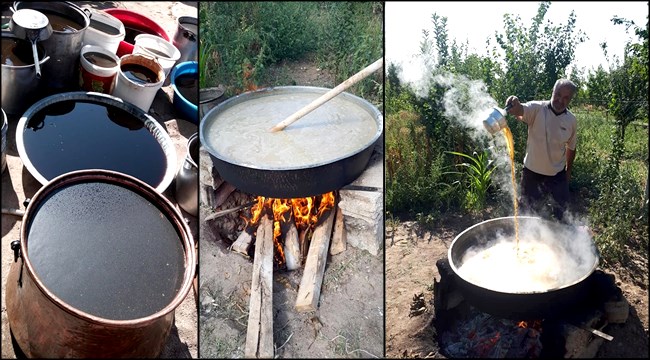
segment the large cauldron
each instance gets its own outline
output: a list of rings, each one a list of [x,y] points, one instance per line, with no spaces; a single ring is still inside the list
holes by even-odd
[[[525,320],[542,319],[561,315],[583,299],[588,282],[586,280],[597,268],[599,259],[597,249],[590,237],[581,254],[572,249],[571,242],[576,240],[579,229],[575,227],[553,222],[535,217],[518,216],[520,235],[527,229],[543,227],[549,229],[555,236],[550,240],[554,242],[571,256],[582,259],[584,266],[579,267],[585,271],[574,276],[576,280],[545,291],[525,292],[505,292],[492,290],[468,279],[459,274],[459,269],[462,264],[463,257],[472,248],[480,248],[487,245],[501,235],[510,236],[514,240],[514,217],[497,218],[485,221],[472,226],[460,233],[453,241],[447,253],[451,268],[457,276],[457,282],[466,301],[477,308],[487,313],[504,318],[516,320]]]
[[[305,86],[282,86],[243,93],[224,101],[204,115],[201,121],[200,130],[201,145],[205,147],[210,154],[214,165],[222,178],[247,193],[275,198],[298,198],[319,195],[342,188],[355,180],[366,168],[376,145],[383,135],[383,116],[379,110],[369,102],[350,93],[344,92],[300,120],[289,128],[275,134],[270,134],[270,128],[308,103],[302,104],[298,101],[314,100],[331,89]],[[272,101],[272,106],[261,110],[266,117],[266,123],[259,123],[241,131],[259,136],[289,136],[290,132],[298,128],[317,130],[325,125],[335,117],[343,118],[348,124],[360,119],[371,119],[373,126],[362,133],[369,139],[343,155],[303,165],[286,165],[279,166],[261,162],[236,160],[218,150],[217,144],[224,139],[211,135],[211,129],[218,127],[219,120],[227,119],[224,123],[238,121],[225,115],[229,109],[237,109],[242,112],[261,108],[252,106],[261,99]],[[341,132],[335,133],[320,132],[309,135],[324,143],[341,143]],[[312,154],[320,153],[319,147],[315,146],[305,152]],[[333,112],[327,116],[319,117],[318,110]],[[245,143],[244,137],[238,137]]]
[[[181,214],[167,199],[145,183],[131,176],[106,170],[81,170],[59,176],[40,189],[31,200],[23,217],[20,241],[11,242],[15,256],[7,278],[6,299],[7,315],[12,332],[21,350],[30,358],[134,358],[159,356],[172,328],[175,308],[181,304],[191,288],[196,266],[195,244],[190,231]],[[88,184],[109,184],[113,189],[122,188],[126,190],[115,192],[121,195],[131,192],[137,196],[117,196],[109,198],[106,191],[95,192],[89,191],[75,199],[69,197],[61,204],[61,192],[82,187],[88,190]],[[31,231],[34,226],[43,229],[42,225],[62,214],[72,213],[80,214],[77,219],[70,218],[70,226],[58,225],[50,233]],[[165,274],[164,282],[173,282],[176,291],[160,295],[158,284],[143,284],[137,280],[151,278],[155,274]],[[68,262],[66,253],[82,252],[92,246],[96,251],[84,251],[85,255]],[[128,212],[130,207],[140,209],[150,207],[138,220]],[[163,229],[175,229],[179,243],[169,236],[163,237]],[[55,245],[62,237],[69,246],[74,242],[81,245],[73,249]],[[120,205],[124,211],[121,215],[109,215],[107,208],[120,210]],[[64,277],[52,268],[72,269]],[[135,260],[125,253],[148,254]],[[50,211],[57,203],[64,209],[58,213]],[[90,276],[106,288],[89,283]],[[113,224],[106,217],[123,219]],[[121,313],[109,318],[101,313]],[[134,229],[143,229],[138,232],[114,229]],[[94,299],[90,306],[83,299]],[[89,227],[106,230],[92,232]],[[44,239],[50,247],[43,249]],[[84,228],[90,232],[85,233],[79,229]],[[46,284],[58,284],[54,288]]]

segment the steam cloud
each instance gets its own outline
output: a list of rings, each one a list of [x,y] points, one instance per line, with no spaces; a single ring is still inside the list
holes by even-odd
[[[514,195],[510,169],[510,159],[507,150],[505,137],[500,133],[490,135],[484,127],[483,122],[498,104],[488,93],[486,85],[481,80],[472,80],[464,76],[451,73],[443,73],[435,67],[430,57],[420,56],[415,56],[402,65],[398,74],[401,83],[410,87],[416,95],[422,98],[428,98],[430,88],[437,85],[447,89],[443,97],[444,115],[449,119],[469,129],[470,136],[478,140],[491,139],[495,144],[491,149],[491,157],[502,170],[493,172],[492,177],[497,186],[512,199]]]

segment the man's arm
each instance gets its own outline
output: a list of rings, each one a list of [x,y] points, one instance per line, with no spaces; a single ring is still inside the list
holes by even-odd
[[[566,150],[566,171],[567,181],[569,181],[571,176],[571,171],[573,162],[575,158],[576,153],[576,149],[572,150],[567,147]]]

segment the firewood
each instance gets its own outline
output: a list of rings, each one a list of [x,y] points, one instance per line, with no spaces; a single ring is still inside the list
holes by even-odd
[[[273,273],[273,254],[274,250],[273,241],[273,221],[264,216],[261,220],[257,231],[254,256],[248,324],[244,357],[251,358],[273,358],[274,354],[273,331],[272,281]]]
[[[305,264],[304,271],[300,286],[298,292],[295,308],[298,312],[305,312],[312,311],[317,309],[330,242],[335,213],[330,211],[325,220],[316,227],[313,233]]]
[[[296,226],[292,223],[290,226],[288,231],[285,235],[285,240],[284,251],[286,263],[287,271],[295,270],[301,267],[301,256],[299,242],[299,237],[298,232]]]
[[[244,229],[240,234],[236,240],[230,247],[231,250],[239,253],[248,258],[249,254],[248,252],[252,242],[252,235],[246,231],[248,229]],[[259,233],[259,227],[258,230]]]
[[[332,238],[332,242],[330,248],[330,255],[335,255],[340,253],[346,250],[347,240],[344,224],[344,216],[340,207],[336,207],[336,216]]]
[[[300,261],[302,265],[305,261],[307,256],[308,246],[308,236],[309,228],[305,228],[307,229],[303,229],[299,230],[299,239],[300,257]]]

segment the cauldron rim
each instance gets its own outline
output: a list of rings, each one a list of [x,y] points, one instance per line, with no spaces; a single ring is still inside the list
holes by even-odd
[[[583,282],[595,271],[599,264],[599,256],[597,248],[592,242],[595,251],[594,262],[587,272],[579,278],[572,282],[567,283],[560,286],[542,291],[534,291],[508,292],[487,288],[464,277],[460,274],[452,255],[458,240],[462,238],[467,233],[472,231],[476,228],[494,222],[509,220],[514,220],[514,216],[505,216],[486,220],[473,225],[467,228],[457,235],[451,243],[447,252],[448,261],[451,268],[455,275],[468,284],[488,291],[503,295],[522,296],[540,294],[547,294],[560,291],[571,287]],[[540,221],[547,223],[553,223],[550,221],[541,217],[531,216],[517,216],[517,219]],[[555,224],[564,225],[559,223]]]

